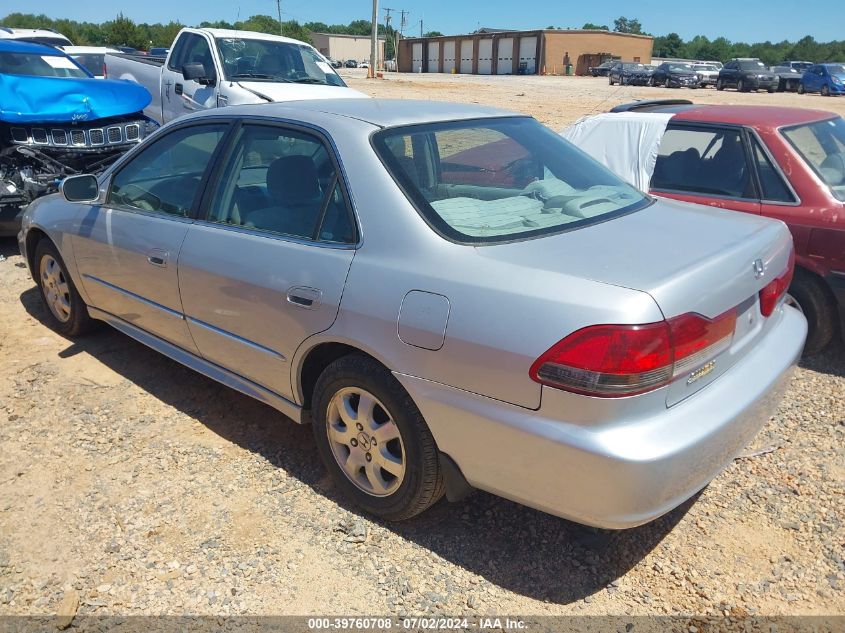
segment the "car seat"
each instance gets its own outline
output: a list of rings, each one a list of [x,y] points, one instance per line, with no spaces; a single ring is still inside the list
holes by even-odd
[[[270,206],[245,214],[244,226],[304,237],[312,237],[322,205],[323,198],[318,171],[312,159],[306,156],[295,155],[278,158],[270,164],[266,175],[267,191],[270,201]]]

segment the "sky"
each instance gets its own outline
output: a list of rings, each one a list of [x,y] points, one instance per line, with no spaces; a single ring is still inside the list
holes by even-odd
[[[711,38],[723,36],[731,40],[744,42],[795,40],[810,34],[820,42],[845,38],[842,0],[814,0],[803,9],[795,0],[710,0],[693,3],[652,2],[635,4],[629,0],[604,0],[599,3],[564,3],[559,0],[535,0],[533,9],[526,11],[526,4],[507,0],[380,0],[379,17],[383,23],[385,7],[395,8],[393,24],[398,27],[398,9],[409,10],[405,34],[419,35],[421,18],[424,31],[440,31],[447,35],[471,32],[480,26],[509,29],[535,29],[549,26],[578,28],[587,22],[613,27],[613,19],[622,16],[639,19],[645,31],[657,35],[678,32],[685,40],[701,33]],[[51,17],[100,22],[112,18],[119,12],[138,22],[165,22],[173,20],[192,25],[203,21],[226,20],[230,22],[256,14],[276,15],[276,0],[228,0],[222,3],[203,0],[144,0],[76,3],[65,0],[1,0],[0,18],[10,12],[43,13]],[[355,19],[370,19],[373,3],[362,0],[282,0],[283,20],[294,19],[302,23],[312,21],[345,24]]]

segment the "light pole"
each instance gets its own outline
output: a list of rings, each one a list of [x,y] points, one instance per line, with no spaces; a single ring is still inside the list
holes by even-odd
[[[370,54],[370,67],[368,71],[368,77],[373,79],[376,75],[376,66],[378,59],[377,49],[378,45],[378,0],[373,0],[372,17],[371,53]]]
[[[282,23],[281,0],[276,0],[278,17],[279,25],[279,35],[283,35]]]

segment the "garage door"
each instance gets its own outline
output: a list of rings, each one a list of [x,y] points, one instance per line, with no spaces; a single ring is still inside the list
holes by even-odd
[[[536,56],[537,40],[536,35],[532,37],[525,37],[520,39],[519,52],[519,58],[520,66],[523,62],[526,64],[524,73],[529,74],[534,74],[537,72],[536,63]]]
[[[422,67],[422,55],[423,47],[422,43],[413,43],[412,48],[412,72],[419,72]]]
[[[448,41],[444,43],[444,56],[443,71],[450,74],[454,69],[458,69],[455,62],[456,42],[454,41]]]
[[[432,40],[428,45],[428,59],[427,72],[431,73],[435,73],[439,72],[439,61],[440,43]]]
[[[478,74],[491,74],[492,70],[492,39],[488,38],[489,39],[480,39],[479,45]]]
[[[473,40],[462,40],[461,45],[461,49],[460,72],[468,74],[472,73],[473,61]]]
[[[513,46],[514,42],[513,38],[505,38],[499,40],[498,47],[497,74],[511,74],[513,66]]]

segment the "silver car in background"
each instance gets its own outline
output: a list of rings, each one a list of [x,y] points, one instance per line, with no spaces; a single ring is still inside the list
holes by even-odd
[[[446,494],[452,500],[474,487],[586,524],[619,529],[642,524],[672,509],[702,488],[732,460],[774,411],[804,342],[806,321],[782,301],[793,267],[791,236],[782,222],[652,198],[631,187],[530,117],[474,106],[412,101],[326,100],[225,108],[183,118],[163,128],[98,178],[83,176],[66,179],[62,194],[40,199],[26,211],[19,242],[55,330],[73,337],[98,319],[186,365],[280,410],[297,422],[311,422],[320,455],[341,490],[366,511],[393,520],[412,518]]]

